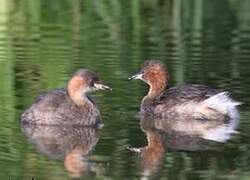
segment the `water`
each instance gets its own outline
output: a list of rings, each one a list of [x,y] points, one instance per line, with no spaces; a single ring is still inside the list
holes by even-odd
[[[173,179],[250,179],[250,125],[249,121],[250,85],[250,17],[249,8],[250,4],[249,0],[233,1],[186,0],[138,1],[79,1],[63,0],[59,1],[25,0],[0,0],[0,142],[0,179],[30,179],[34,176],[38,179],[66,179],[77,177],[84,179],[138,179],[142,178]],[[240,108],[241,118],[239,133],[231,141],[212,150],[190,152],[186,150],[167,149],[162,158],[158,159],[159,163],[141,165],[149,159],[141,158],[125,149],[129,146],[138,147],[147,146],[146,132],[141,129],[137,113],[138,113],[140,101],[147,91],[147,86],[141,82],[127,82],[128,77],[138,71],[139,66],[146,59],[158,59],[166,63],[171,76],[171,85],[190,83],[199,83],[230,91],[232,97],[244,103]],[[98,73],[104,82],[113,88],[113,92],[98,92],[93,94],[101,111],[105,125],[103,129],[93,142],[93,148],[89,156],[83,158],[83,167],[87,166],[86,172],[72,172],[58,152],[58,157],[39,150],[38,142],[25,135],[19,122],[22,111],[30,105],[39,93],[58,87],[64,87],[71,74],[78,68],[88,68]],[[61,136],[57,138],[39,143],[45,146],[57,143]],[[72,143],[82,135],[74,134],[78,130],[72,130],[72,139]],[[67,150],[67,145],[61,150]],[[79,152],[84,154],[80,148]],[[145,173],[146,168],[150,169]],[[60,143],[56,147],[60,148]]]

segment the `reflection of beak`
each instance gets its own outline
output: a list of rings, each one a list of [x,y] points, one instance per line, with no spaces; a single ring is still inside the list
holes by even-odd
[[[140,79],[142,79],[142,75],[143,74],[140,73],[136,74],[130,77],[129,80]]]
[[[107,90],[112,91],[112,89],[110,87],[100,83],[94,83],[94,86],[96,90]]]

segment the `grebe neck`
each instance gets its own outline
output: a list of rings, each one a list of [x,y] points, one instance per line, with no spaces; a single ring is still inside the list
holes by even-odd
[[[141,106],[141,110],[143,110],[150,111],[150,107],[152,106],[150,106],[154,101],[166,88],[166,83],[162,84],[161,85],[161,86],[154,85],[150,85],[150,88],[148,94],[143,98]]]
[[[93,104],[92,102],[86,94],[77,93],[73,94],[68,92],[69,95],[72,101],[78,106],[82,107],[88,105],[88,106],[92,106]]]
[[[149,100],[152,100],[156,98],[158,96],[166,89],[167,85],[167,79],[163,77],[162,77],[157,80],[157,81],[149,83],[149,87],[150,86],[148,94],[144,97],[144,101],[145,99]]]
[[[85,92],[82,90],[81,85],[78,80],[77,82],[77,78],[79,77],[75,77],[73,78],[69,81],[69,82],[67,86],[67,91],[69,96],[74,103],[79,106],[84,106],[88,104],[90,105],[94,105],[93,104],[89,99],[87,95],[87,91]]]

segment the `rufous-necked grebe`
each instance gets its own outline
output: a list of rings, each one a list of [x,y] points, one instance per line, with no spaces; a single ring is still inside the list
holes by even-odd
[[[40,124],[53,125],[74,125],[89,126],[93,126],[101,124],[100,113],[96,105],[92,99],[88,95],[88,93],[97,90],[111,90],[111,88],[105,85],[101,82],[96,74],[88,70],[84,69],[80,69],[75,73],[69,81],[66,89],[59,89],[53,90],[43,95],[39,96],[35,103],[34,103],[22,114],[21,119],[22,123]]]
[[[148,94],[144,97],[141,103],[141,114],[154,115],[154,119],[158,119],[159,127],[164,127],[164,129],[171,128],[175,130],[184,130],[202,135],[203,138],[218,141],[224,141],[230,138],[230,134],[234,131],[238,124],[239,113],[236,107],[240,103],[231,99],[226,92],[223,92],[204,85],[196,85],[192,84],[188,85],[182,85],[170,88],[167,88],[169,77],[165,66],[161,61],[149,60],[143,64],[139,73],[131,77],[130,79],[140,79],[149,85],[150,87]]]

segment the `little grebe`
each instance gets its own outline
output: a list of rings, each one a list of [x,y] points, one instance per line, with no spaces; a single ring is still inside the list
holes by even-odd
[[[238,124],[239,113],[236,107],[240,103],[233,100],[228,96],[226,92],[221,92],[208,86],[191,84],[189,85],[182,85],[170,88],[167,88],[169,77],[164,65],[161,61],[150,60],[143,64],[139,73],[131,77],[130,79],[140,79],[149,85],[150,89],[147,95],[143,99],[141,105],[141,111],[142,115],[153,115],[156,120],[159,127],[164,127],[164,129],[184,130],[189,131],[188,133],[194,132],[201,135],[206,139],[224,142],[224,141],[229,139],[230,135],[234,131]]]
[[[38,124],[55,125],[74,125],[89,126],[93,126],[101,124],[100,113],[96,105],[92,99],[87,95],[90,92],[97,90],[111,90],[109,87],[101,83],[101,82],[96,74],[88,70],[84,69],[80,69],[75,73],[69,81],[66,89],[59,89],[53,90],[45,94],[39,96],[37,100],[22,114],[21,119],[22,123]]]

